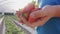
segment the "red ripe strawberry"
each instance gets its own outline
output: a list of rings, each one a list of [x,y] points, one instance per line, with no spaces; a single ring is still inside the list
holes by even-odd
[[[22,12],[23,13],[22,16],[28,20],[29,16],[29,15],[34,8],[35,10],[35,7],[33,3],[31,3],[23,9]]]
[[[37,18],[32,18],[30,15],[29,18],[29,22],[31,23],[37,20]],[[33,12],[39,10],[41,10],[41,8],[37,8],[33,10],[31,11]]]
[[[16,12],[19,18],[22,19],[20,17],[21,15],[28,20],[29,14],[31,11],[32,10],[35,8],[33,3],[30,4],[23,9],[21,10],[22,14],[20,14],[20,11],[18,11]],[[23,20],[19,21],[23,23]]]
[[[25,7],[22,11],[22,14],[20,14],[30,22],[32,23],[33,22],[37,19],[30,17],[29,18],[30,13],[41,9],[39,8],[35,8],[34,3],[30,3],[29,5]],[[20,15],[18,11],[18,16],[20,19]],[[22,20],[21,20],[22,22],[24,21]]]

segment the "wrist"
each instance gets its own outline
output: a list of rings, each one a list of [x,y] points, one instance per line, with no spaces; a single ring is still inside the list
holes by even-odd
[[[51,6],[53,7],[53,17],[56,17],[57,15],[57,10],[55,6]]]
[[[57,15],[57,8],[54,6],[48,6],[47,10],[50,15],[51,18],[54,17],[58,16]]]
[[[58,6],[53,6],[54,8],[54,17],[60,17],[60,6],[56,5]]]

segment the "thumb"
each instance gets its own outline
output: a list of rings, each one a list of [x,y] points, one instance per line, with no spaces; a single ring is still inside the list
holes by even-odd
[[[30,17],[34,18],[38,18],[43,17],[45,16],[44,12],[43,12],[40,10],[36,11],[35,11],[30,14]]]

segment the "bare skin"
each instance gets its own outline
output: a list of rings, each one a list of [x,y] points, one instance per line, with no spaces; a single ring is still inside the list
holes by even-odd
[[[31,24],[25,19],[22,17],[21,18],[25,24],[33,28],[39,26],[43,26],[47,21],[53,17],[60,17],[60,5],[52,6],[47,5],[42,8],[42,9],[31,13],[30,16],[34,18],[42,17],[42,18],[35,22]]]

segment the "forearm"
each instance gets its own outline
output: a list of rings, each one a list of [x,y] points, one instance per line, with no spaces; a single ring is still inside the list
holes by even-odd
[[[55,5],[57,6],[54,6],[55,11],[56,10],[54,18],[55,17],[60,17],[60,5]]]

